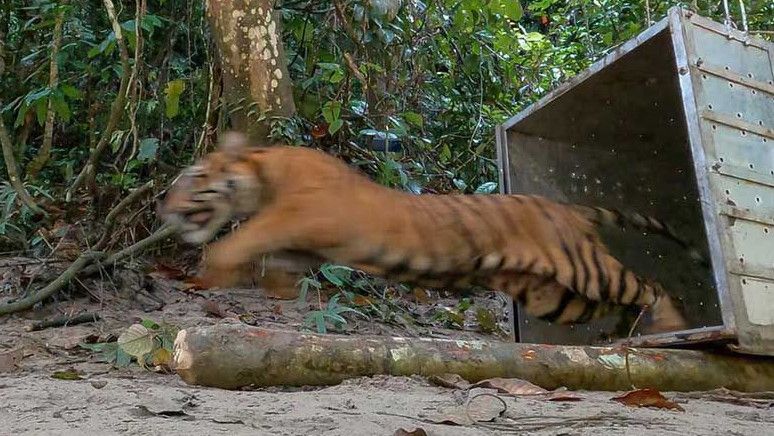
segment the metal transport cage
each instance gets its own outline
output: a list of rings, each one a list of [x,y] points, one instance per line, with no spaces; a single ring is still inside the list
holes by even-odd
[[[677,245],[661,237],[633,231],[603,231],[603,237],[615,256],[637,273],[657,280],[682,301],[691,329],[658,335],[635,334],[635,345],[681,345],[709,341],[730,341],[740,352],[774,355],[774,44],[713,21],[686,10],[673,7],[666,18],[652,26],[496,129],[501,192],[536,194],[563,201],[621,209],[660,217],[702,250],[712,267],[698,265]],[[556,326],[530,317],[513,307],[515,341],[554,344],[591,344],[623,338],[612,317],[588,325]]]

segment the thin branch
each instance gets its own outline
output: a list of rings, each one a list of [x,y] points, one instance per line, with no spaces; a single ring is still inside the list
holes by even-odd
[[[105,265],[113,265],[125,258],[145,250],[175,234],[176,228],[169,226],[164,226],[145,238],[137,242],[130,246],[116,252],[110,255],[102,262],[95,264],[89,266],[83,270],[83,275],[90,275],[98,272],[101,267]]]
[[[52,296],[80,274],[85,275],[90,275],[100,270],[101,264],[97,263],[89,265],[92,261],[97,261],[101,258],[105,257],[105,253],[89,251],[83,254],[64,271],[60,276],[36,293],[18,301],[0,306],[0,316],[14,313],[30,309],[36,304]],[[124,249],[109,255],[105,260],[104,264],[114,264],[133,254],[138,253],[173,235],[176,229],[166,225],[144,239]]]
[[[49,95],[47,107],[47,112],[44,130],[43,142],[36,156],[27,166],[27,180],[34,180],[48,161],[50,157],[53,139],[55,112],[53,106],[54,95]],[[65,9],[63,6],[67,4],[67,0],[63,0],[55,20],[50,57],[49,89],[52,93],[58,87],[59,79],[58,56],[62,41],[63,27]]]
[[[344,51],[343,56],[348,67],[352,73],[361,83],[364,89],[364,93],[368,91],[368,83],[366,78],[359,69],[354,59],[350,53]]]
[[[144,15],[146,7],[145,0],[140,0],[136,2],[135,24],[135,41],[134,62],[129,80],[129,84],[127,90],[128,105],[130,114],[129,118],[131,126],[132,140],[132,150],[124,165],[123,172],[126,172],[129,164],[139,149],[139,133],[136,120],[140,97],[142,89],[138,86],[139,80],[139,69],[142,62],[141,58],[143,42],[141,25]]]
[[[358,37],[358,36],[350,22],[346,19],[345,8],[343,4],[342,4],[340,0],[334,0],[333,3],[336,11],[336,15],[341,22],[343,27],[345,31],[352,41],[361,46],[363,45],[362,37]]]
[[[153,180],[148,182],[131,193],[115,206],[108,214],[105,220],[105,225],[101,239],[92,248],[93,251],[100,251],[105,248],[112,235],[112,230],[115,224],[116,217],[127,207],[143,195],[152,189],[154,185]]]
[[[36,304],[53,295],[68,283],[80,271],[90,262],[94,259],[95,253],[89,252],[83,254],[75,261],[58,277],[41,290],[21,300],[1,306],[0,307],[0,316],[18,312],[32,308]]]
[[[65,316],[53,319],[33,322],[23,328],[28,332],[44,330],[44,329],[75,325],[92,322],[96,322],[102,318],[98,313],[87,313],[76,316]]]
[[[71,199],[74,192],[86,182],[95,176],[96,168],[102,154],[107,146],[116,127],[123,115],[130,75],[129,56],[127,48],[123,34],[115,12],[115,8],[112,0],[103,0],[108,17],[111,23],[118,47],[121,61],[122,69],[121,81],[118,93],[111,107],[107,125],[104,130],[96,146],[91,152],[87,162],[67,192],[65,197],[68,202]]]
[[[37,204],[32,197],[27,191],[20,178],[16,159],[14,155],[12,142],[2,118],[0,115],[0,144],[5,162],[10,184],[16,192],[18,199],[29,208],[36,213],[41,214],[46,214]]]

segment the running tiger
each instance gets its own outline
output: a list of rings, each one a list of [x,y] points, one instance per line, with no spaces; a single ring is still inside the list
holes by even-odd
[[[462,290],[477,286],[508,293],[531,315],[560,324],[581,323],[603,316],[611,306],[650,306],[653,318],[646,330],[651,333],[683,329],[687,325],[676,305],[659,284],[636,276],[612,256],[602,242],[594,226],[603,224],[620,226],[626,223],[664,235],[685,247],[689,246],[660,221],[639,215],[626,215],[605,209],[557,203],[541,197],[518,195],[416,195],[378,185],[337,158],[315,149],[288,146],[252,147],[244,135],[232,132],[224,135],[218,149],[184,171],[170,189],[158,211],[165,222],[176,226],[183,240],[196,245],[210,241],[225,224],[235,218],[250,218],[235,231],[212,244],[199,281],[206,287],[234,285],[239,269],[265,253],[294,253],[309,259],[347,265],[371,274],[418,285]]]

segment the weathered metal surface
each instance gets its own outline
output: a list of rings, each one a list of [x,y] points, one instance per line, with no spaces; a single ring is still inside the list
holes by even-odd
[[[559,200],[634,210],[664,218],[706,252],[713,265],[711,270],[701,269],[666,241],[631,233],[622,235],[608,232],[604,236],[614,254],[640,274],[656,278],[684,301],[692,330],[642,339],[642,343],[686,343],[737,335],[742,349],[774,352],[774,178],[774,50],[769,42],[753,39],[697,15],[675,8],[662,20],[498,128],[497,138],[502,192],[535,193]],[[569,344],[592,343],[613,332],[611,321],[568,329],[552,325],[518,314],[518,336],[521,341]]]
[[[709,169],[707,178],[698,182],[707,184],[710,192],[706,203],[715,207],[718,218],[713,229],[719,236],[722,256],[717,263],[722,263],[726,271],[726,291],[732,303],[724,306],[724,311],[732,312],[740,351],[774,354],[774,44],[754,39],[694,14],[682,14],[688,65],[691,71],[693,97],[699,116],[697,120],[701,134],[701,145],[704,150]]]

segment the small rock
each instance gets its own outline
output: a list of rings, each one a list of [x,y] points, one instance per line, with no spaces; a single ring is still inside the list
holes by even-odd
[[[92,381],[91,384],[94,388],[98,389],[102,389],[103,388],[107,385],[107,381],[103,380],[99,380],[95,381]]]

